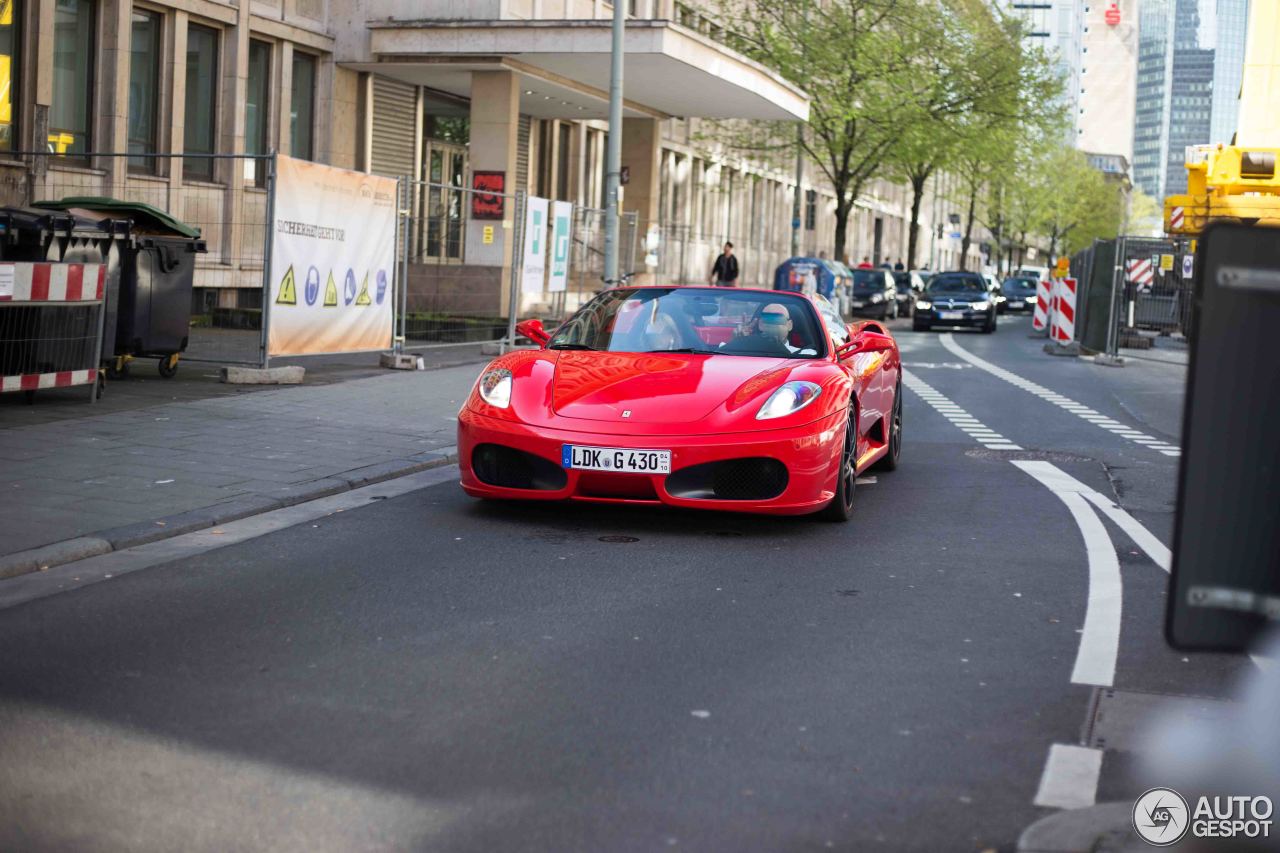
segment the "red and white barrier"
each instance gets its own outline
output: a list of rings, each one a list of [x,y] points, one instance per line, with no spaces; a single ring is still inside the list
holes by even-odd
[[[1055,289],[1053,309],[1050,332],[1050,339],[1062,345],[1069,344],[1074,341],[1074,323],[1076,311],[1077,280],[1073,278],[1064,278],[1059,280]]]
[[[8,370],[22,369],[29,364],[46,372],[0,375],[0,393],[37,390],[97,384],[99,375],[98,362],[101,345],[106,266],[102,264],[35,262],[1,262],[0,267],[0,343],[16,353],[37,344],[46,348],[39,359],[11,361]],[[50,306],[52,311],[64,305],[68,310],[87,303],[97,305],[99,309],[91,314],[69,312],[80,331],[61,329],[44,339],[41,334],[48,334],[41,323],[29,327],[29,314],[23,313],[22,306],[36,304]]]
[[[96,381],[98,374],[98,369],[73,370],[50,373],[13,375],[0,377],[0,392],[30,391],[61,387],[67,387],[90,384]]]
[[[1033,314],[1032,325],[1034,331],[1045,331],[1049,324],[1049,314],[1051,303],[1051,291],[1049,282],[1040,278],[1037,282],[1037,299]]]
[[[106,265],[97,264],[33,262],[0,263],[0,302],[59,302],[100,301],[103,297]]]

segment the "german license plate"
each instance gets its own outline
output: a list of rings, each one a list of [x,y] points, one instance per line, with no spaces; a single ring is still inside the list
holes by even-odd
[[[647,474],[670,474],[670,450],[629,449],[570,445],[562,445],[562,462],[565,469],[572,469]]]
[[[1009,307],[1012,309],[1020,309],[1024,307],[1024,303],[1019,300],[1011,300],[1009,303]]]
[[[939,314],[940,319],[947,320],[958,320],[964,318],[964,311],[940,311]]]
[[[856,300],[852,302],[852,308],[862,308],[866,305],[865,301]]]

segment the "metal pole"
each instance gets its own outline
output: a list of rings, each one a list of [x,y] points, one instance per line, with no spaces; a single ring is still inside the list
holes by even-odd
[[[618,0],[613,3],[612,43],[609,112],[609,127],[607,140],[605,245],[604,250],[604,277],[606,286],[611,286],[619,281],[619,219],[621,176],[622,103],[625,23],[627,4]]]
[[[525,191],[521,189],[516,191],[515,202],[515,217],[512,230],[511,269],[509,288],[509,312],[507,335],[500,344],[500,354],[505,353],[507,346],[514,347],[516,332],[515,333],[520,296],[520,271],[522,267],[523,251],[522,243],[525,214]]]
[[[796,146],[795,185],[793,199],[793,212],[790,253],[792,257],[797,257],[801,254],[800,245],[801,239],[802,186],[804,161],[803,156],[804,124],[798,121],[796,131]]]
[[[407,323],[407,293],[410,234],[412,219],[412,210],[411,199],[413,188],[408,179],[401,177],[398,182],[397,201],[404,204],[398,211],[398,220],[402,223],[397,232],[397,237],[400,241],[400,273],[398,277],[399,295],[399,316],[398,331],[395,337],[394,350],[395,354],[402,354],[406,343]]]
[[[260,346],[260,362],[263,369],[269,368],[269,319],[270,307],[272,247],[274,228],[276,181],[276,153],[273,149],[265,161],[266,171],[267,200],[263,256],[261,329]]]
[[[1120,319],[1119,307],[1117,303],[1118,282],[1124,271],[1127,251],[1126,246],[1127,239],[1122,236],[1116,241],[1111,288],[1111,304],[1107,343],[1107,353],[1113,357],[1118,355],[1118,337],[1117,330]]]

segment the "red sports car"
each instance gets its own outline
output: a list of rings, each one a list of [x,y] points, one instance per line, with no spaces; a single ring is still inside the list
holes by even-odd
[[[793,293],[735,288],[646,286],[612,289],[599,294],[548,336],[537,320],[524,321],[517,328],[541,349],[509,352],[487,365],[459,413],[458,442],[462,489],[483,498],[591,501],[600,503],[649,504],[772,514],[823,513],[836,521],[850,518],[857,475],[874,464],[890,471],[898,465],[903,433],[899,351],[893,338],[875,321],[846,325],[824,300]]]

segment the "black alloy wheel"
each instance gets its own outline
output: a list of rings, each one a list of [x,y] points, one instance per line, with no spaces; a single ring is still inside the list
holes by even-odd
[[[830,503],[820,511],[824,519],[835,522],[846,522],[851,518],[857,477],[856,466],[856,450],[857,424],[855,411],[850,410],[847,423],[841,457],[836,493]]]
[[[888,452],[877,462],[875,467],[879,470],[892,471],[898,467],[901,452],[902,442],[903,413],[901,381],[895,388],[894,404],[890,422],[888,440]]]

